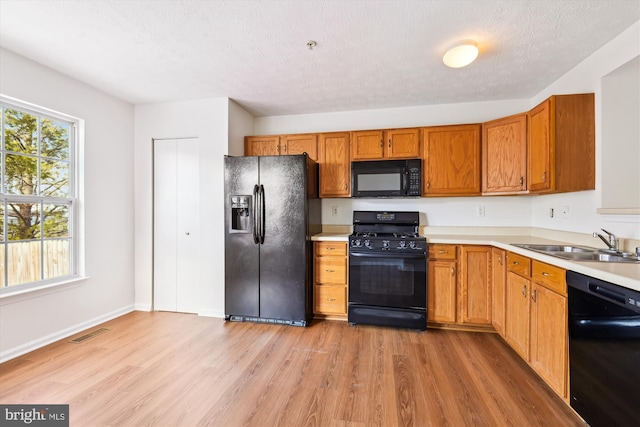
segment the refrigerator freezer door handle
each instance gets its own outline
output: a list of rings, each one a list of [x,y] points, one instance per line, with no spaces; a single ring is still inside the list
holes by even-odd
[[[264,193],[264,189],[263,185],[260,185],[259,195],[260,203],[260,234],[259,238],[260,240],[260,244],[264,244],[265,234],[265,214]]]
[[[253,240],[255,244],[259,244],[257,215],[258,211],[258,193],[259,189],[258,185],[254,185],[253,194],[253,210],[252,214],[253,224],[253,228],[252,232],[253,236]]]

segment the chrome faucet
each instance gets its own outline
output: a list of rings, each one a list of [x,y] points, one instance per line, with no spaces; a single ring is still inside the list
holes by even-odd
[[[593,237],[599,237],[607,246],[609,250],[617,253],[618,252],[618,241],[616,237],[613,233],[611,233],[604,229],[600,229],[608,235],[608,239],[606,238],[602,235],[596,232],[593,232]]]

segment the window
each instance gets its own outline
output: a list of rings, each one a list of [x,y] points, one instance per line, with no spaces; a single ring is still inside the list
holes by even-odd
[[[27,289],[69,280],[78,274],[77,207],[77,184],[76,161],[77,122],[68,117],[19,103],[7,102],[4,97],[0,99],[1,113],[1,133],[0,156],[1,160],[0,217],[0,294],[16,287]]]

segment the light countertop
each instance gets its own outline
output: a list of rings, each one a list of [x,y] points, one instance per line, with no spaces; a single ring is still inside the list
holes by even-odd
[[[562,241],[528,235],[503,235],[499,234],[491,235],[457,234],[435,234],[427,236],[427,242],[431,244],[435,243],[473,245],[485,245],[492,246],[523,255],[533,259],[599,279],[632,289],[640,291],[640,263],[632,264],[618,263],[571,261],[514,246],[512,244],[546,244],[557,245],[576,244],[568,241]],[[312,241],[348,241],[349,233],[333,232],[323,232],[312,237]]]

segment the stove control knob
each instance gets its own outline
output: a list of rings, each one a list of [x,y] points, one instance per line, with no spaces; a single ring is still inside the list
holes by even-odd
[[[406,242],[403,240],[402,239],[399,243],[399,247],[401,248],[405,248],[406,246]]]
[[[364,246],[368,248],[370,247],[370,242],[369,240],[365,240],[364,242]]]
[[[413,249],[416,247],[416,243],[414,241],[410,241],[409,243],[409,247]]]
[[[387,240],[385,240],[381,243],[383,244],[383,248],[388,249],[390,244],[391,243]]]

